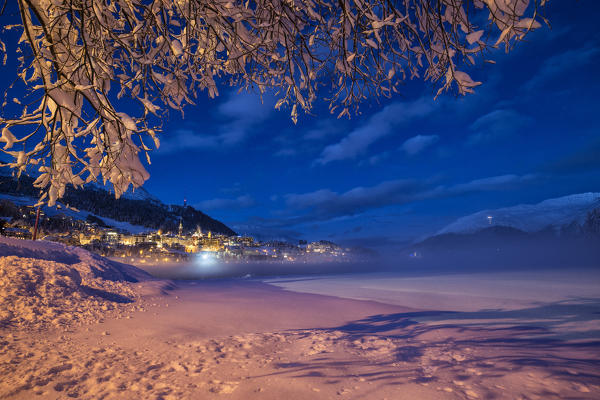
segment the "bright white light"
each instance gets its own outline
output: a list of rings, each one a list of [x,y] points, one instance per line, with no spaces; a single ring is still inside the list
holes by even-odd
[[[214,253],[212,252],[200,252],[196,257],[195,263],[196,265],[205,269],[208,267],[213,267],[218,264],[217,263],[217,259]]]

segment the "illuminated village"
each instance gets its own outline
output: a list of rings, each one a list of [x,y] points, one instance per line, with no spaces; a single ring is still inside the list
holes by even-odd
[[[210,232],[203,232],[199,229],[191,234],[184,233],[181,229],[175,234],[158,231],[144,234],[134,234],[120,233],[114,230],[96,230],[79,233],[79,244],[83,247],[105,256],[122,258],[129,263],[155,264],[187,261],[194,257],[200,256],[206,258],[218,259],[223,262],[303,262],[344,261],[348,259],[349,250],[327,241],[323,241],[308,243],[302,241],[297,245],[279,241],[261,242],[249,236],[227,236]]]
[[[197,228],[193,233],[184,231],[182,217],[177,232],[149,231],[134,234],[123,229],[104,226],[101,219],[90,216],[84,221],[64,214],[48,216],[41,210],[39,220],[40,229],[36,238],[82,247],[97,254],[133,264],[168,264],[188,261],[198,257],[208,258],[228,263],[265,262],[342,262],[350,260],[352,250],[337,245],[328,241],[308,242],[301,240],[296,244],[280,241],[261,242],[250,236],[229,236]],[[4,199],[0,205],[2,224],[0,233],[5,236],[29,239],[33,237],[35,229],[36,209],[31,206],[15,206]],[[7,217],[7,208],[15,207],[11,217]]]

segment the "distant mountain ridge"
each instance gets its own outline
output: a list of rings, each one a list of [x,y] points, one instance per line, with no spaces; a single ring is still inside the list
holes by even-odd
[[[111,193],[99,185],[95,185],[77,189],[68,186],[64,196],[60,201],[68,206],[91,213],[97,216],[151,229],[161,229],[166,232],[176,232],[181,218],[184,231],[194,231],[198,227],[204,231],[210,231],[230,236],[237,233],[221,222],[190,206],[172,205],[166,205],[143,189],[139,188],[134,192],[130,190],[118,199]],[[39,190],[33,186],[34,178],[23,174],[19,179],[0,173],[0,194],[34,198],[39,197]],[[82,214],[82,220],[87,216]]]
[[[549,199],[536,204],[522,204],[510,207],[482,211],[460,218],[437,232],[436,235],[451,233],[473,233],[494,226],[511,227],[524,232],[533,233],[549,229],[559,229],[574,224],[583,225],[589,212],[600,207],[600,193],[594,193],[590,192]]]
[[[426,238],[403,249],[404,255],[413,259],[417,265],[424,267],[444,265],[451,265],[462,268],[469,267],[475,270],[497,267],[505,269],[526,266],[550,266],[564,268],[571,266],[581,266],[600,267],[600,193],[584,193],[546,200],[532,205],[526,204],[492,210],[484,210],[458,219],[435,234]]]

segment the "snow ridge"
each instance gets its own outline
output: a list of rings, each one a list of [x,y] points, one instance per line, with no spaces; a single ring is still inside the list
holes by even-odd
[[[142,186],[132,190],[131,186],[125,193],[123,193],[122,197],[132,200],[151,201],[155,202],[160,203],[159,199],[152,195],[146,190]]]
[[[162,202],[159,199],[148,192],[147,190],[140,186],[140,187],[134,189],[130,186],[120,197],[131,200],[150,201],[160,203]],[[91,182],[87,184],[90,187],[113,194],[114,190],[109,183],[104,184],[97,182]]]

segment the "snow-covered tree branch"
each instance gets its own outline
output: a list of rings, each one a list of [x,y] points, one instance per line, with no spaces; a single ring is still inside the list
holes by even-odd
[[[35,184],[44,190],[44,200],[52,205],[62,195],[67,184],[80,185],[97,180],[111,181],[118,197],[131,185],[140,186],[149,176],[139,157],[159,145],[158,133],[167,109],[181,110],[199,95],[217,96],[221,84],[263,91],[273,87],[279,97],[276,108],[288,107],[295,122],[301,109],[308,113],[321,93],[332,112],[341,117],[355,112],[360,102],[368,98],[393,95],[404,80],[418,78],[430,81],[442,92],[449,90],[465,95],[478,85],[465,70],[485,58],[487,49],[503,45],[507,51],[531,30],[539,27],[544,0],[138,0],[17,0],[21,19],[20,24],[3,27],[23,31],[18,46],[20,66],[19,76],[29,90],[13,100],[23,106],[21,115],[0,117],[2,150],[14,159],[9,165],[19,174],[29,165],[36,165],[41,173]],[[135,115],[125,114],[123,104],[139,103],[139,112]],[[0,51],[6,53],[6,44],[0,42]]]

